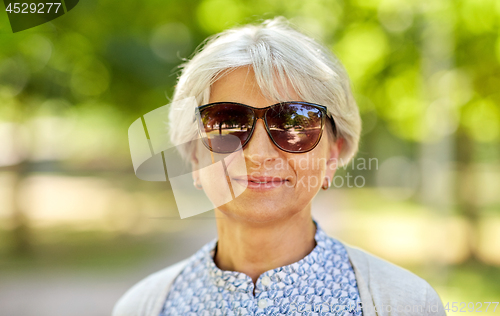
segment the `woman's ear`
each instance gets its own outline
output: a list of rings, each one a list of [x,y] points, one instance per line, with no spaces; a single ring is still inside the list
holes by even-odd
[[[201,182],[199,168],[200,170],[199,161],[196,155],[194,153],[191,158],[192,172],[193,184],[196,189],[201,190],[203,189]]]
[[[333,143],[331,143],[328,154],[328,158],[326,167],[326,172],[325,176],[328,177],[329,181],[332,181],[334,175],[337,168],[339,164],[339,156],[344,144],[344,140],[343,138],[339,138]]]

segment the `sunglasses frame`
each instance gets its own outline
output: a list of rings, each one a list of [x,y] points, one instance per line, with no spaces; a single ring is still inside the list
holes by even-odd
[[[247,138],[241,146],[241,148],[248,144],[253,135],[257,120],[262,119],[264,123],[267,134],[275,146],[281,150],[290,153],[305,153],[314,149],[320,141],[322,137],[324,127],[326,123],[326,118],[330,119],[332,126],[334,136],[336,136],[336,125],[333,119],[328,113],[327,107],[322,105],[307,102],[297,101],[287,101],[285,102],[281,102],[262,108],[253,107],[245,104],[234,102],[218,102],[206,104],[198,107],[197,109],[199,114],[197,117],[201,118],[201,113],[204,109],[222,104],[226,104],[242,106],[253,111],[254,116],[251,129]],[[268,110],[274,107],[286,105],[288,104],[297,104],[311,106],[319,109],[322,114],[321,121],[321,128],[319,136],[315,143],[314,143],[310,149],[302,151],[287,150],[278,145],[271,135],[266,116]],[[203,123],[199,122],[199,132],[205,147],[212,152],[223,154],[231,153],[233,151],[223,152],[214,151],[208,143],[204,139],[202,128],[204,128]]]

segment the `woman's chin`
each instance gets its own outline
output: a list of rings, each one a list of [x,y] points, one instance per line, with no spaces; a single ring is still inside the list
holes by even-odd
[[[284,218],[293,216],[296,213],[301,211],[295,207],[297,205],[286,205],[286,202],[290,201],[290,199],[286,200],[280,199],[266,199],[262,198],[251,201],[237,198],[236,199],[219,207],[218,209],[223,217],[230,218],[239,221],[258,223],[268,223],[276,221],[282,221]]]

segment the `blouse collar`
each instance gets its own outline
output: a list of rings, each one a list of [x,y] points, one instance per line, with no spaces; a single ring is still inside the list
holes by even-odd
[[[333,251],[334,243],[341,244],[327,235],[314,220],[316,227],[315,237],[316,245],[310,253],[300,260],[288,265],[269,270],[260,275],[256,283],[257,290],[263,291],[276,287],[276,283],[281,282],[288,284],[296,283],[300,275],[308,274],[308,278],[313,278],[319,268],[328,265],[337,265],[348,264],[348,258],[341,253],[340,258],[338,253]],[[232,291],[252,292],[254,287],[252,279],[247,275],[243,273],[235,271],[222,270],[218,268],[214,261],[215,249],[217,245],[217,240],[214,240],[205,247],[204,263],[207,269],[210,278],[216,286]]]

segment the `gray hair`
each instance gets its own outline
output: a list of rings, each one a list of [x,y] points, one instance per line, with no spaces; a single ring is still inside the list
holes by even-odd
[[[256,25],[247,25],[227,30],[208,38],[192,59],[182,65],[182,71],[175,89],[172,104],[190,98],[195,102],[180,102],[182,109],[169,109],[169,125],[170,137],[173,144],[184,144],[194,139],[197,134],[197,124],[193,121],[194,107],[209,103],[210,87],[220,76],[238,67],[249,66],[253,68],[257,82],[263,94],[270,99],[281,101],[290,101],[287,94],[287,87],[291,87],[302,100],[326,106],[336,125],[336,136],[345,139],[339,158],[340,164],[346,164],[356,154],[361,130],[361,121],[358,108],[351,91],[349,78],[344,68],[332,52],[311,38],[292,28],[284,18],[278,17]],[[184,148],[184,155],[189,156],[194,148]]]

